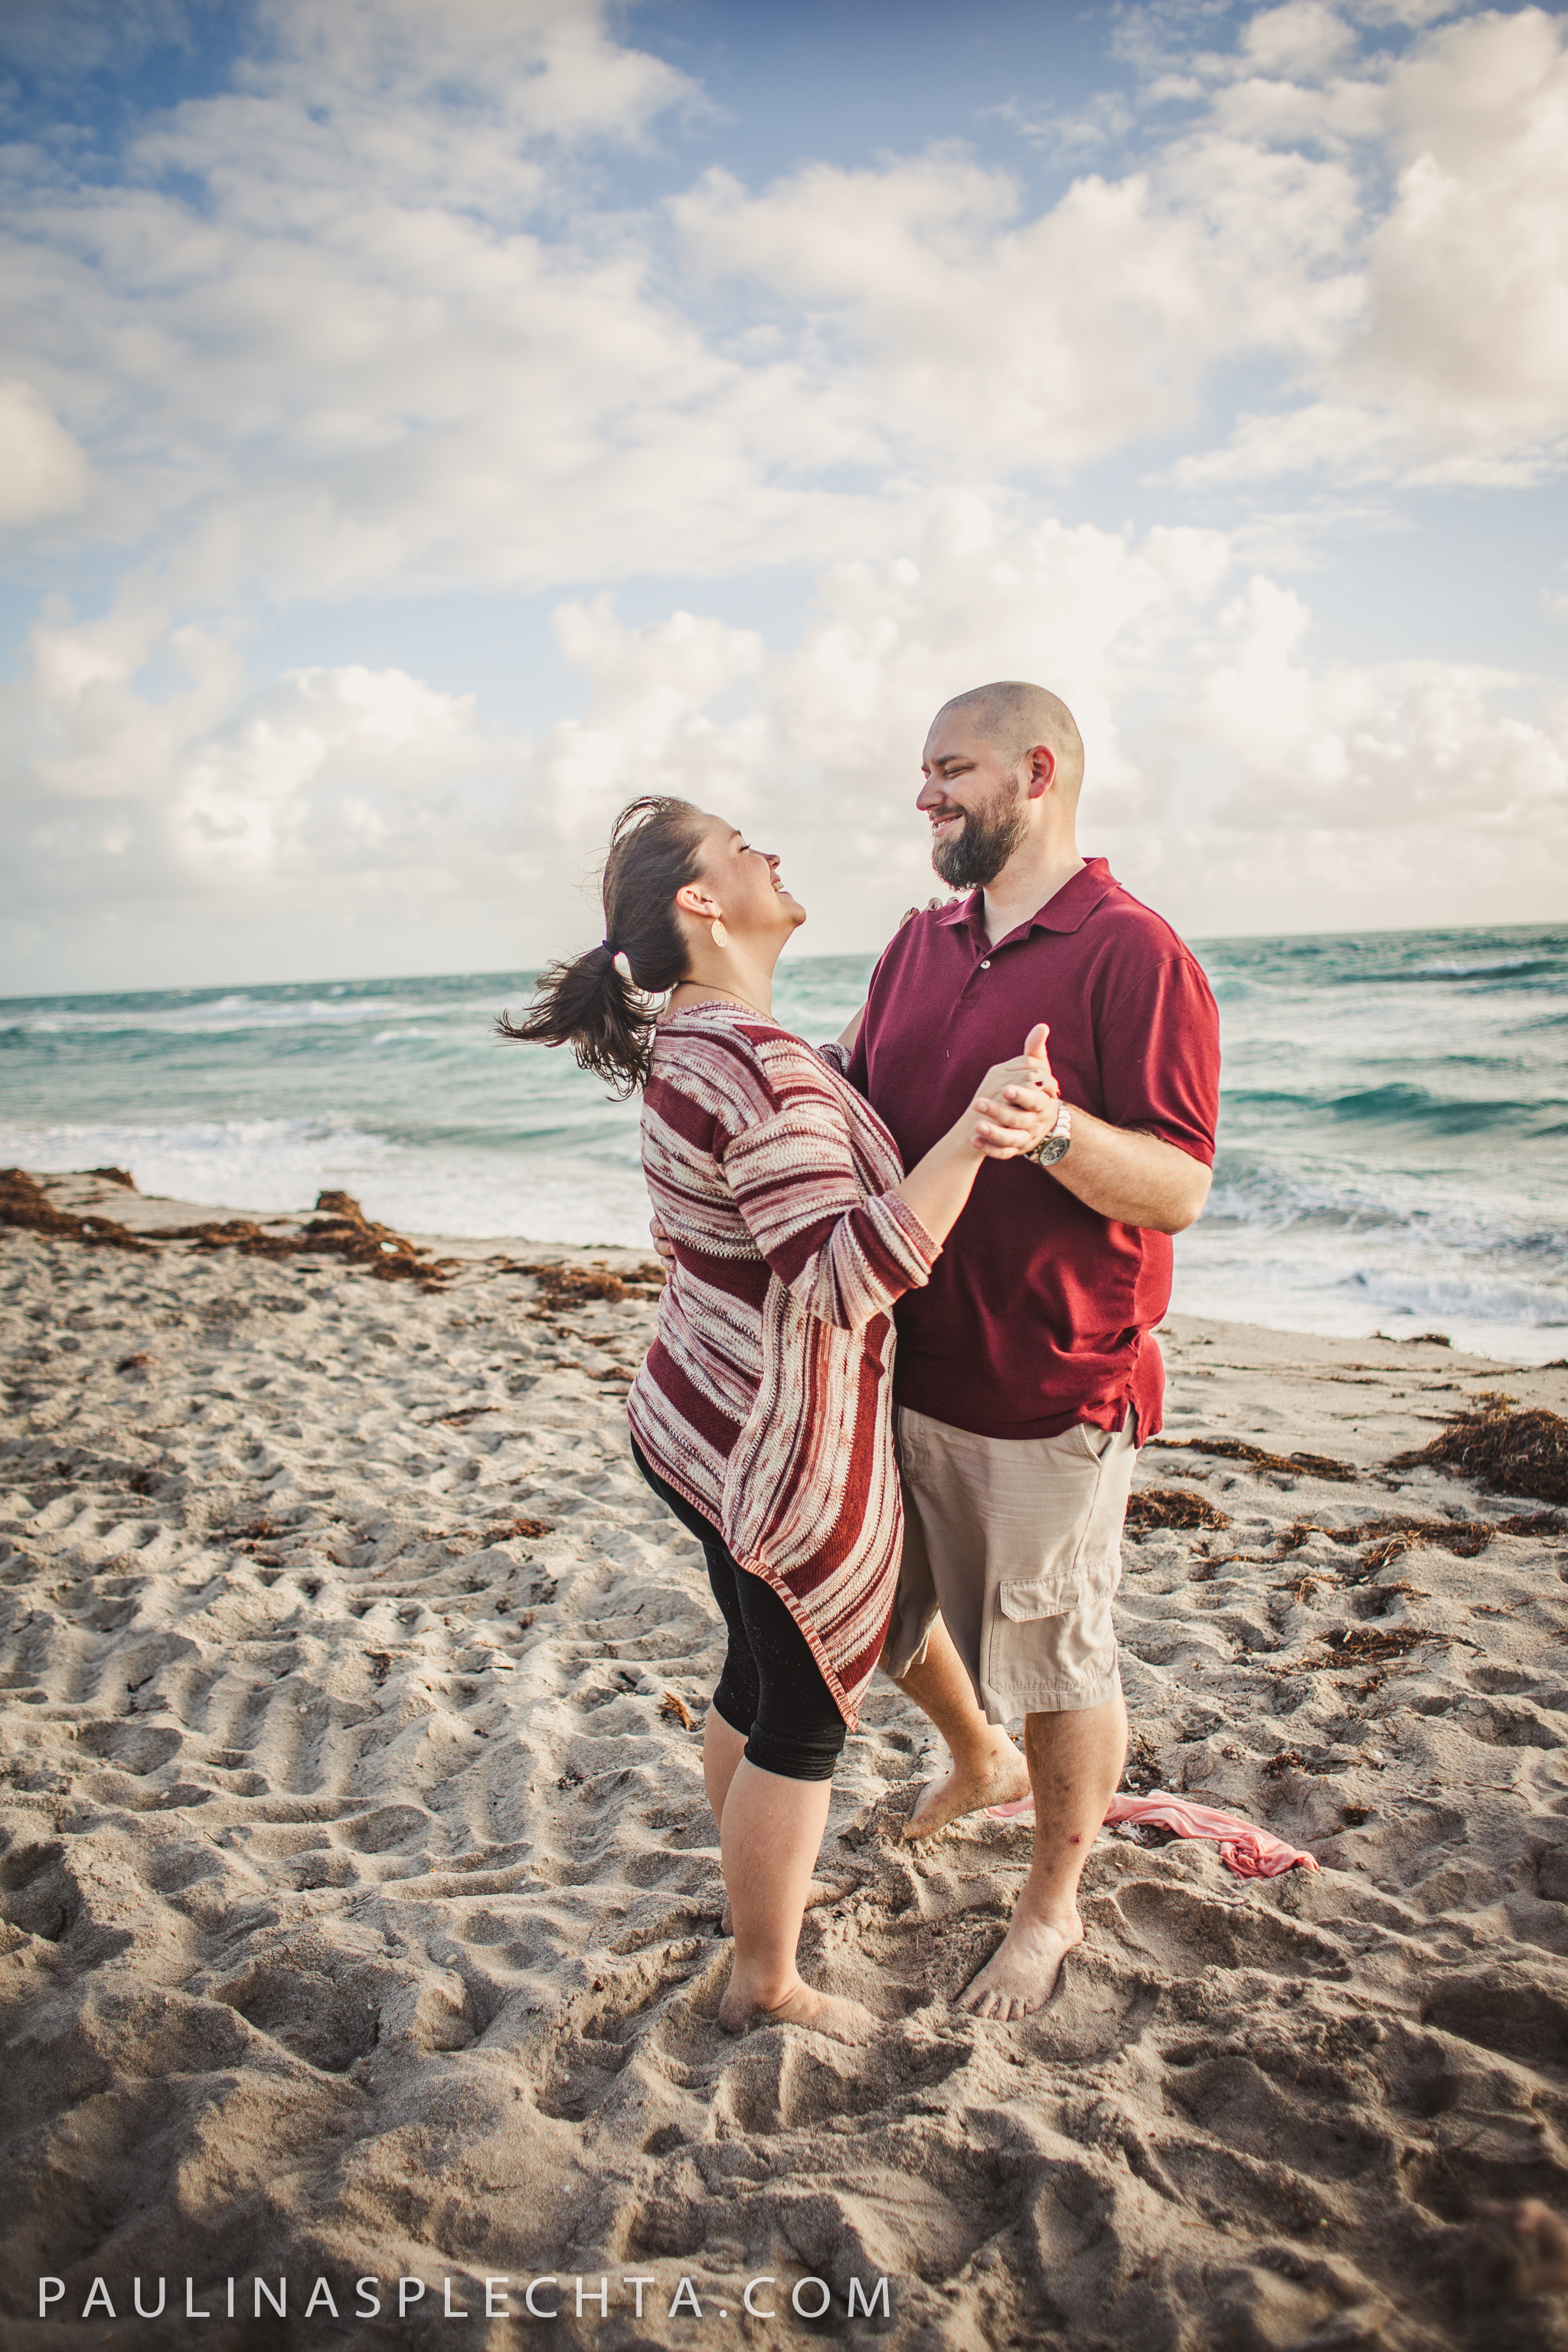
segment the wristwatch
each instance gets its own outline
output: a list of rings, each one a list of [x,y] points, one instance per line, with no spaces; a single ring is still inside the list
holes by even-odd
[[[1055,1123],[1037,1147],[1020,1155],[1042,1167],[1053,1166],[1068,1153],[1071,1140],[1071,1125],[1069,1109],[1065,1103],[1059,1103]]]

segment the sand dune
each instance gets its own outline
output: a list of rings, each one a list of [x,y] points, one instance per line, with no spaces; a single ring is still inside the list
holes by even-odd
[[[448,2293],[471,2347],[532,2341],[522,2294],[563,2309],[552,2340],[630,2347],[801,2336],[790,2290],[815,2278],[832,2300],[817,2331],[908,2347],[1067,2344],[1133,2352],[1568,2346],[1550,2248],[1478,2219],[1489,2200],[1568,2210],[1568,1542],[1530,1501],[1384,1465],[1488,1388],[1563,1412],[1568,1375],[1510,1372],[1432,1347],[1339,1343],[1181,1319],[1170,1339],[1170,1439],[1142,1457],[1145,1525],[1126,1549],[1124,1668],[1137,1733],[1131,1778],[1242,1811],[1318,1857],[1321,1873],[1244,1885],[1206,1846],[1101,1836],[1086,1880],[1090,1938],[1041,2017],[1001,2029],[957,2014],[949,2000],[994,1946],[1027,1858],[1028,1828],[979,1819],[916,1851],[896,1842],[935,1744],[889,1685],[847,1752],[822,1867],[836,1897],[807,1916],[803,1966],[885,2021],[868,2053],[784,2028],[731,2042],[712,2023],[728,1962],[696,1729],[721,1645],[695,1550],[630,1472],[620,1400],[656,1311],[649,1297],[596,1300],[492,1263],[496,1254],[626,1272],[624,1255],[446,1243],[447,1282],[377,1281],[344,1263],[169,1244],[143,1255],[15,1230],[0,1236],[0,1314],[11,1390],[0,1540],[0,1974],[6,2347],[447,2343]],[[202,1216],[82,1179],[47,1180],[50,1199],[146,1229]],[[1205,1435],[1350,1467],[1342,1477],[1194,1449]],[[64,2282],[40,2320],[38,2277]]]

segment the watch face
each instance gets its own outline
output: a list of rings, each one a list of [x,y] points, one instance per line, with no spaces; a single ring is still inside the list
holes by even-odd
[[[1054,1133],[1047,1136],[1030,1156],[1040,1165],[1045,1166],[1054,1164],[1065,1156],[1070,1145],[1070,1136]]]

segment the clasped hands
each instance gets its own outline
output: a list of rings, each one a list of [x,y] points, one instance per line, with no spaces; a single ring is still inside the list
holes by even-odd
[[[1049,1025],[1041,1022],[1029,1032],[1021,1056],[993,1067],[985,1076],[970,1108],[974,1122],[971,1134],[972,1145],[987,1158],[1005,1160],[1035,1150],[1056,1123],[1060,1096],[1046,1051]]]

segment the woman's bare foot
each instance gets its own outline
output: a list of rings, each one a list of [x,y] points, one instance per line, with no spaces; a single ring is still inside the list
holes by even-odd
[[[1528,2200],[1511,2205],[1484,2204],[1478,2209],[1480,2223],[1477,2250],[1479,2259],[1472,2263],[1472,2288],[1489,2289],[1520,2300],[1568,2289],[1568,2229],[1562,2219],[1539,2200]]]
[[[1076,1910],[1061,1923],[1016,1915],[998,1950],[959,1997],[958,2007],[994,2021],[1012,2021],[1041,2009],[1051,1999],[1066,1953],[1085,1938],[1082,1922]]]
[[[799,1979],[778,2004],[764,2007],[736,1994],[732,1981],[720,2003],[717,2021],[724,2031],[734,2035],[772,2025],[790,2023],[820,2032],[847,2044],[858,2045],[869,2041],[878,2030],[878,2019],[859,2003],[823,1993]]]
[[[905,1842],[930,1837],[955,1819],[990,1805],[1012,1801],[1029,1793],[1030,1786],[1026,1759],[1010,1738],[998,1727],[991,1748],[977,1760],[953,1764],[947,1776],[926,1786],[901,1832]]]
[[[814,1878],[807,1892],[804,1907],[808,1910],[831,1903],[852,1892],[857,1882],[852,1879],[835,1883]],[[727,1898],[722,1910],[720,1929],[721,1937],[731,1937],[733,1933],[732,1909]]]

